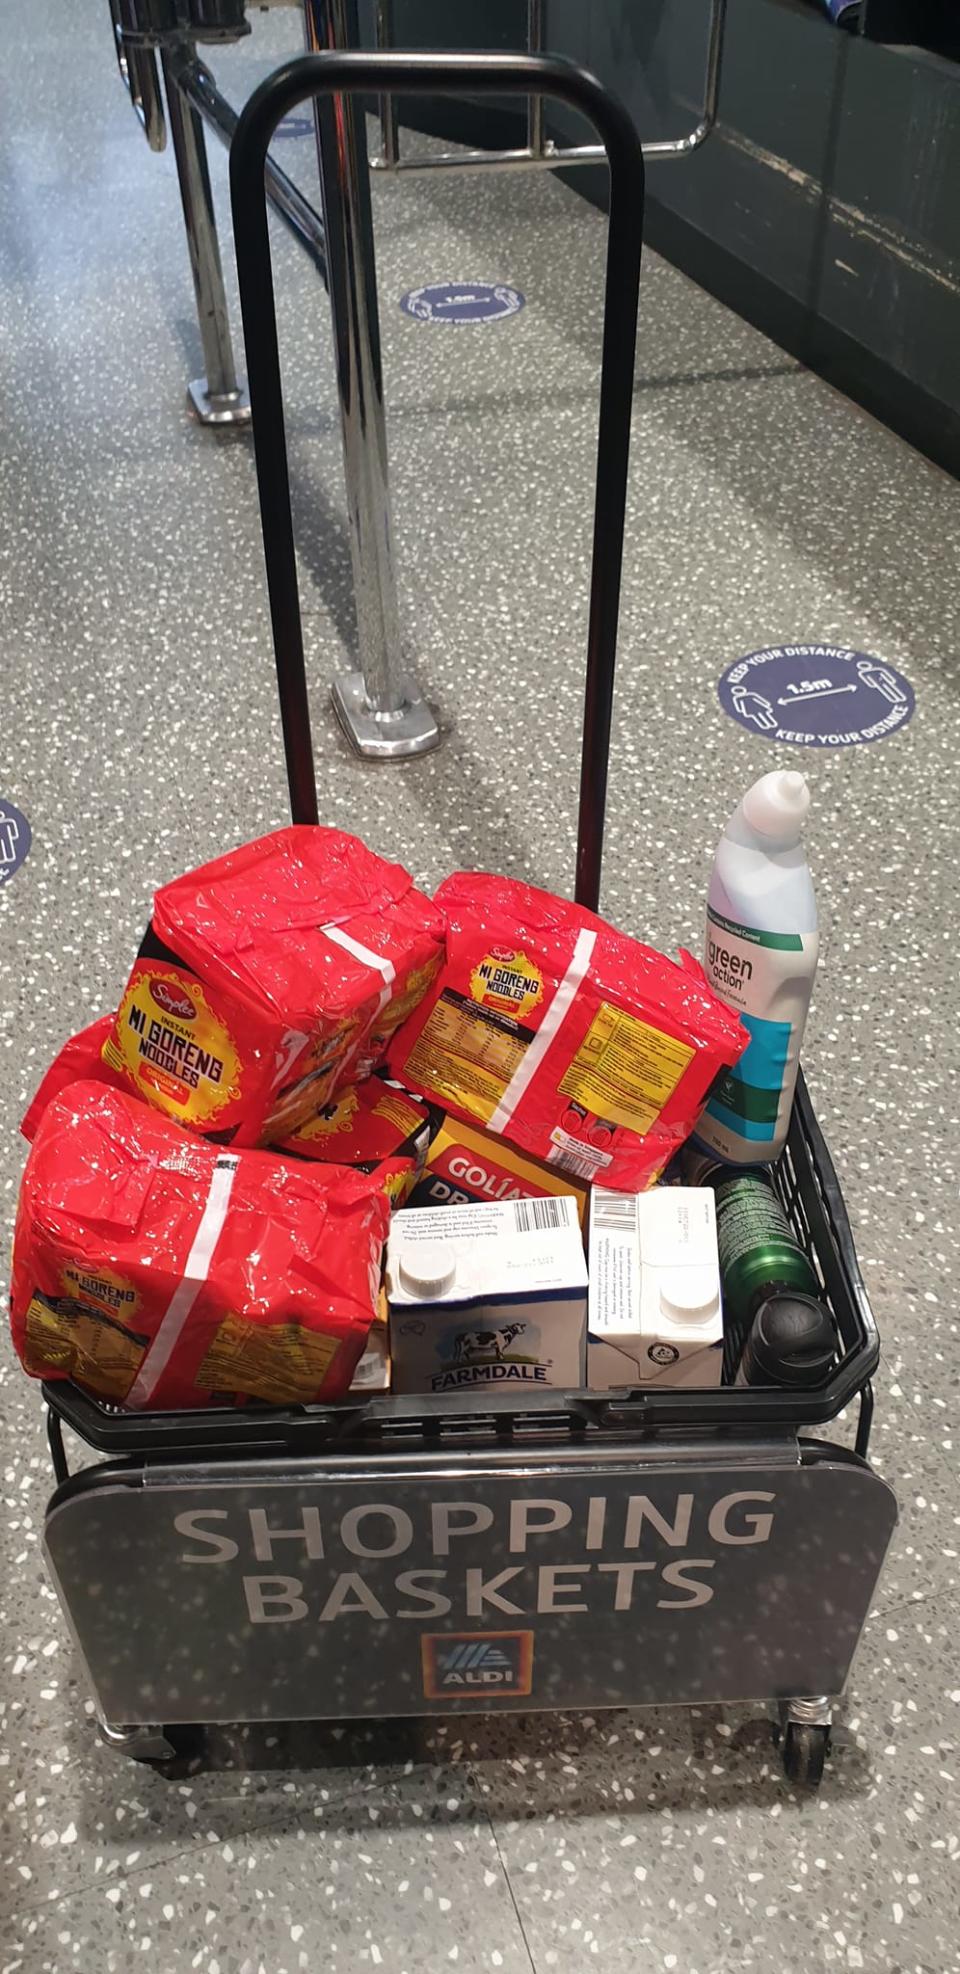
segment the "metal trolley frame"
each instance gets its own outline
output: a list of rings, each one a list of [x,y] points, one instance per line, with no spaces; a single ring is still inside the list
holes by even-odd
[[[815,1392],[739,1388],[467,1394],[428,1398],[359,1397],[331,1406],[123,1415],[68,1384],[44,1385],[56,1489],[45,1520],[46,1554],[110,1742],[142,1760],[169,1759],[185,1730],[220,1722],[760,1700],[777,1704],[786,1772],[798,1782],[820,1780],[834,1701],[842,1692],[897,1515],[893,1494],[866,1463],[879,1344],[837,1178],[802,1081],[775,1183],[836,1319],[842,1348],[829,1381]],[[286,64],[257,90],[242,115],[231,150],[232,197],[266,566],[293,820],[318,819],[264,185],[268,144],[279,119],[308,98],[478,91],[561,98],[593,122],[610,162],[610,206],[576,881],[577,901],[598,908],[623,540],[643,213],[643,157],[628,113],[587,73],[554,57],[396,54],[312,55]],[[856,1451],[808,1436],[858,1399]],[[108,1458],[69,1473],[63,1425]]]

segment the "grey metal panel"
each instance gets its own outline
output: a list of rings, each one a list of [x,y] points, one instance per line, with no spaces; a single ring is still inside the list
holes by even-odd
[[[65,1488],[48,1515],[45,1546],[59,1593],[106,1718],[130,1723],[398,1715],[469,1709],[589,1707],[832,1695],[842,1690],[896,1517],[893,1494],[865,1465],[842,1459],[799,1465],[795,1441],[763,1449],[693,1445],[688,1452],[549,1461],[379,1461],[375,1467],[315,1462],[133,1471],[133,1486],[118,1471]],[[430,1691],[450,1651],[469,1660],[452,1683]]]
[[[852,47],[838,126],[818,299],[821,316],[878,351],[901,372],[960,408],[960,369],[955,358],[960,330],[960,69],[912,51],[895,52],[859,41]]]

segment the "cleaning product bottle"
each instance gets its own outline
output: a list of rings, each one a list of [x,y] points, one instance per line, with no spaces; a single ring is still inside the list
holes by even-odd
[[[697,1127],[697,1138],[720,1157],[734,1164],[774,1161],[786,1139],[799,1061],[800,1044],[816,970],[818,947],[816,900],[800,836],[811,798],[803,774],[777,769],[761,777],[748,790],[728,822],[717,849],[708,895],[704,969],[718,995],[738,1011],[751,1039],[743,1056],[715,1087]]]

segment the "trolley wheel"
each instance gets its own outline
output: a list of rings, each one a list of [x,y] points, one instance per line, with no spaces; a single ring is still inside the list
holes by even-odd
[[[207,1739],[205,1728],[199,1725],[179,1725],[166,1726],[162,1732],[172,1752],[165,1756],[142,1756],[134,1757],[147,1765],[172,1776],[180,1776],[199,1765],[206,1751]]]
[[[117,1727],[101,1720],[98,1733],[105,1745],[136,1763],[172,1777],[185,1774],[202,1760],[206,1745],[206,1732],[203,1726],[178,1724],[152,1727]]]
[[[788,1780],[800,1787],[816,1789],[822,1780],[825,1759],[829,1750],[830,1726],[788,1720],[783,1731],[781,1746],[782,1763]]]

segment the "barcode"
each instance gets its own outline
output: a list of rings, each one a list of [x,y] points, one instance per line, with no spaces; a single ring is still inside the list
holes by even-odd
[[[516,1230],[530,1232],[562,1227],[567,1224],[565,1202],[552,1198],[533,1198],[514,1202]]]
[[[577,1155],[565,1150],[561,1153],[551,1149],[548,1162],[556,1165],[574,1177],[590,1181],[594,1179],[601,1161],[591,1154]]]
[[[598,1188],[594,1192],[592,1202],[592,1221],[595,1226],[634,1233],[637,1227],[637,1200],[635,1195],[617,1193]]]

